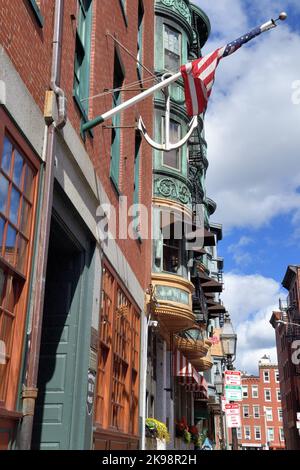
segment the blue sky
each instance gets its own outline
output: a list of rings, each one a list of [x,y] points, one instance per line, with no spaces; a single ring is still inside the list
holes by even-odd
[[[219,254],[225,258],[225,288],[223,300],[233,319],[238,336],[238,351],[237,366],[252,373],[257,372],[257,360],[267,352],[276,361],[275,338],[274,331],[268,322],[273,309],[278,307],[278,298],[288,295],[280,285],[288,264],[300,263],[299,250],[300,240],[300,106],[292,102],[293,83],[300,79],[300,0],[197,0],[196,2],[210,17],[212,32],[203,52],[207,53],[229,42],[284,11],[288,12],[288,21],[279,23],[279,27],[263,34],[231,56],[221,61],[216,74],[216,80],[206,115],[206,139],[208,143],[208,157],[210,164],[207,175],[207,195],[215,200],[219,206],[213,219],[223,224],[224,237],[219,247]]]

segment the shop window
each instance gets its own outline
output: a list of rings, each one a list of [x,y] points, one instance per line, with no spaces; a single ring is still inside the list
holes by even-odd
[[[100,317],[100,348],[98,366],[98,376],[95,419],[96,423],[106,428],[111,427],[137,436],[138,432],[139,361],[140,341],[140,315],[123,291],[115,278],[108,268],[104,266],[102,277],[102,297]]]
[[[34,216],[34,204],[37,169],[16,144],[14,139],[8,135],[4,135],[3,140],[0,140],[0,260],[0,341],[4,348],[5,353],[0,364],[0,403],[5,404],[8,392],[13,393],[12,387],[9,391],[9,385],[11,376],[10,371],[19,367],[20,354],[19,347],[14,341],[15,335],[23,338],[23,332],[25,313],[26,282],[28,277],[29,259],[29,252],[32,241],[32,227]],[[2,125],[7,118],[3,114]]]
[[[164,25],[164,68],[171,72],[178,72],[180,68],[181,62],[181,35],[179,32],[167,25]]]

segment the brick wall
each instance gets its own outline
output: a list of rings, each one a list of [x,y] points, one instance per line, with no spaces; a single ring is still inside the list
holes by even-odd
[[[39,0],[40,12],[44,18],[44,27],[39,26],[29,1],[25,0],[0,0],[0,41],[40,109],[43,111],[45,92],[49,87],[51,68],[53,26],[55,0]],[[113,87],[114,42],[106,33],[114,35],[136,56],[137,52],[138,0],[127,0],[126,5],[126,24],[119,0],[93,1],[93,23],[90,80],[90,96]],[[123,195],[127,195],[129,207],[133,203],[134,173],[135,127],[136,116],[141,114],[151,134],[152,128],[152,97],[123,113],[121,119],[121,125],[133,127],[121,131],[120,190]],[[61,86],[65,90],[68,102],[68,117],[80,137],[81,114],[73,98],[74,58],[76,31],[77,0],[65,0],[64,10],[61,79]],[[111,130],[102,126],[94,129],[92,138],[89,134],[83,143],[99,177],[112,203],[118,211],[119,197],[109,179]],[[118,240],[119,245],[136,275],[142,286],[146,287],[150,283],[151,262],[150,258],[151,248],[151,240],[143,240],[141,244],[135,240]],[[150,209],[152,193],[152,152],[150,147],[143,142],[141,149],[140,180],[140,202]],[[144,11],[143,62],[149,69],[153,70],[154,38],[154,1],[144,0]],[[125,69],[126,76],[124,86],[137,80],[136,62],[121,48],[120,53]],[[89,117],[92,118],[110,109],[112,100],[110,95],[90,101]],[[122,101],[137,94],[137,90],[123,93]],[[148,220],[149,231],[151,228],[151,213],[149,209]],[[148,74],[143,72],[144,78],[149,78]]]

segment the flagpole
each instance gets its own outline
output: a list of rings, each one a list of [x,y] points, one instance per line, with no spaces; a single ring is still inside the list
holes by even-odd
[[[103,114],[93,119],[88,121],[82,125],[81,130],[83,134],[98,125],[109,119],[118,113],[123,111],[145,99],[153,94],[158,91],[163,89],[167,87],[171,84],[177,81],[183,75],[179,72],[163,80],[159,83],[151,87],[143,92],[128,100],[115,107]],[[267,31],[276,27],[279,20],[283,21],[287,18],[287,14],[285,12],[281,12],[279,16],[276,20],[271,20],[264,24],[260,26],[262,32]]]
[[[82,132],[86,132],[97,125],[100,124],[114,116],[116,114],[132,106],[145,99],[149,96],[162,89],[168,86],[179,79],[182,76],[180,71],[157,84],[151,87],[143,92],[132,98],[122,103],[116,107],[105,113],[99,116],[94,119],[87,122],[82,125]]]

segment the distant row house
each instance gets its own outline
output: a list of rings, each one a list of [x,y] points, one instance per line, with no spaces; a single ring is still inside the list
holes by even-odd
[[[265,355],[259,362],[259,376],[245,375],[242,376],[242,391],[243,399],[241,403],[241,421],[242,425],[238,430],[238,435],[239,447],[244,450],[280,450],[285,448],[280,387],[278,366],[271,363],[270,359]]]

